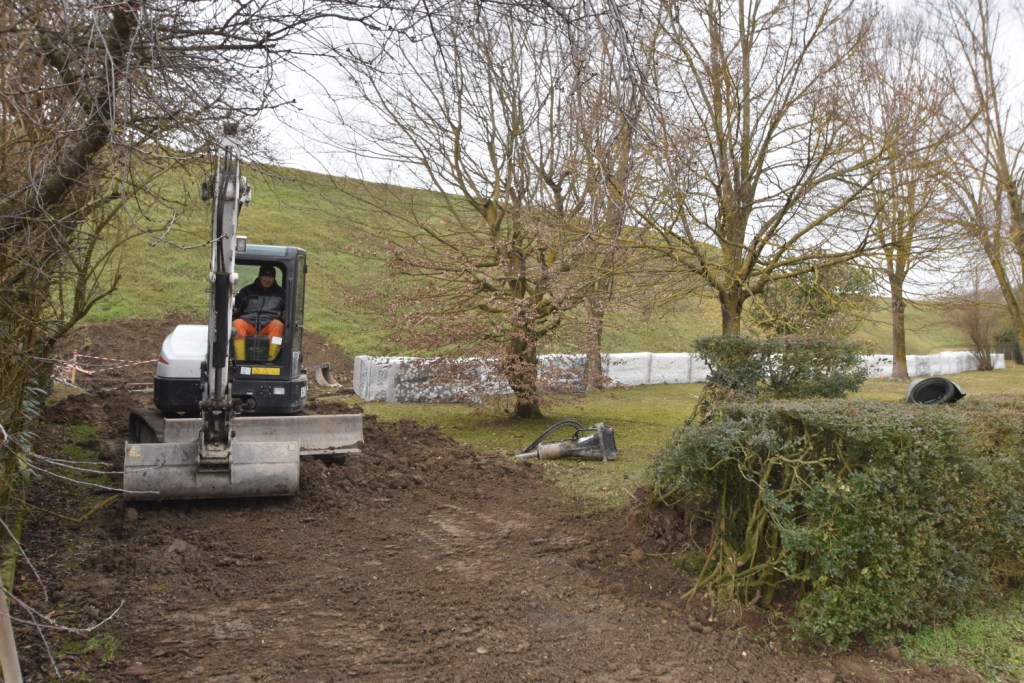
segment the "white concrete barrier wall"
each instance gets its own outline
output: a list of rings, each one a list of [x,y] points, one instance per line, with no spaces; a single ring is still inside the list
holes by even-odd
[[[494,359],[459,358],[453,359],[356,356],[353,374],[353,390],[364,400],[396,402],[460,402],[476,400],[483,395],[507,395],[512,391],[499,373]],[[649,353],[603,354],[603,367],[610,384],[620,386],[639,386],[649,384],[699,383],[706,380],[710,370],[697,353]],[[541,384],[548,391],[583,392],[583,370],[586,356],[576,354],[553,354],[540,357]],[[939,354],[907,357],[908,373],[911,377],[953,374],[977,370],[977,360],[970,352],[944,352]],[[892,355],[863,356],[863,365],[867,368],[869,377],[891,378],[893,363]],[[993,354],[993,364],[996,369],[1005,369],[1005,355]]]
[[[560,393],[577,393],[585,391],[584,377],[586,356],[582,354],[552,354],[540,356],[540,381],[542,391],[550,391]]]
[[[697,355],[689,353],[659,353],[651,355],[651,366],[648,384],[662,384],[691,383],[691,367],[692,359]]]
[[[394,374],[397,366],[409,358],[399,357],[385,357],[357,356],[354,362],[353,375],[353,388],[356,394],[365,400],[380,401],[387,400],[388,387],[394,385]]]
[[[871,355],[862,357],[862,366],[866,368],[869,377],[876,378],[891,378],[893,366],[893,357],[890,355]]]
[[[648,352],[639,353],[603,354],[606,375],[613,384],[624,386],[638,386],[650,383],[651,361],[653,354]]]

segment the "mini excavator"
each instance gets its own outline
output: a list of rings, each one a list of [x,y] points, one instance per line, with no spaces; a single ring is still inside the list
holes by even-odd
[[[313,415],[304,413],[309,381],[301,362],[306,254],[302,248],[250,244],[236,232],[241,207],[251,201],[251,189],[240,171],[236,124],[226,124],[213,173],[203,184],[203,200],[212,200],[209,318],[207,325],[178,325],[163,343],[154,379],[154,407],[133,410],[129,419],[129,439],[125,446],[123,486],[126,501],[142,500],[284,496],[297,494],[301,455],[338,462],[361,449],[363,434],[360,414]],[[283,336],[256,334],[233,340],[232,309],[236,284],[241,275],[251,275],[272,266],[286,294]]]

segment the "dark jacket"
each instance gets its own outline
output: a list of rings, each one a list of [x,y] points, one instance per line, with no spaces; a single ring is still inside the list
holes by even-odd
[[[266,292],[261,289],[257,278],[254,282],[241,289],[235,297],[234,306],[234,318],[241,318],[253,325],[258,331],[273,319],[284,320],[285,298],[285,293],[283,288],[275,282]]]

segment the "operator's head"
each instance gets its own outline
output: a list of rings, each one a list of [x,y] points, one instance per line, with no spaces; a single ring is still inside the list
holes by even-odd
[[[265,289],[269,288],[274,284],[276,277],[276,272],[273,266],[266,264],[260,267],[258,279],[260,286]]]

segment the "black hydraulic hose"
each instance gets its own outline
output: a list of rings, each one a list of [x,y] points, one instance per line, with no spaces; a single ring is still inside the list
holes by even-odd
[[[230,324],[226,332],[223,328],[221,316],[229,315],[231,306],[230,297],[230,282],[228,273],[216,273],[214,287],[214,309],[216,317],[216,321],[214,333],[213,364],[215,368],[221,368],[227,365],[227,354],[228,342],[221,337],[226,333],[230,336]]]
[[[581,423],[571,420],[565,420],[557,423],[546,430],[532,443],[527,448],[523,449],[522,453],[528,453],[534,450],[543,440],[548,434],[561,427],[569,425],[576,427],[577,432],[583,428]]]

